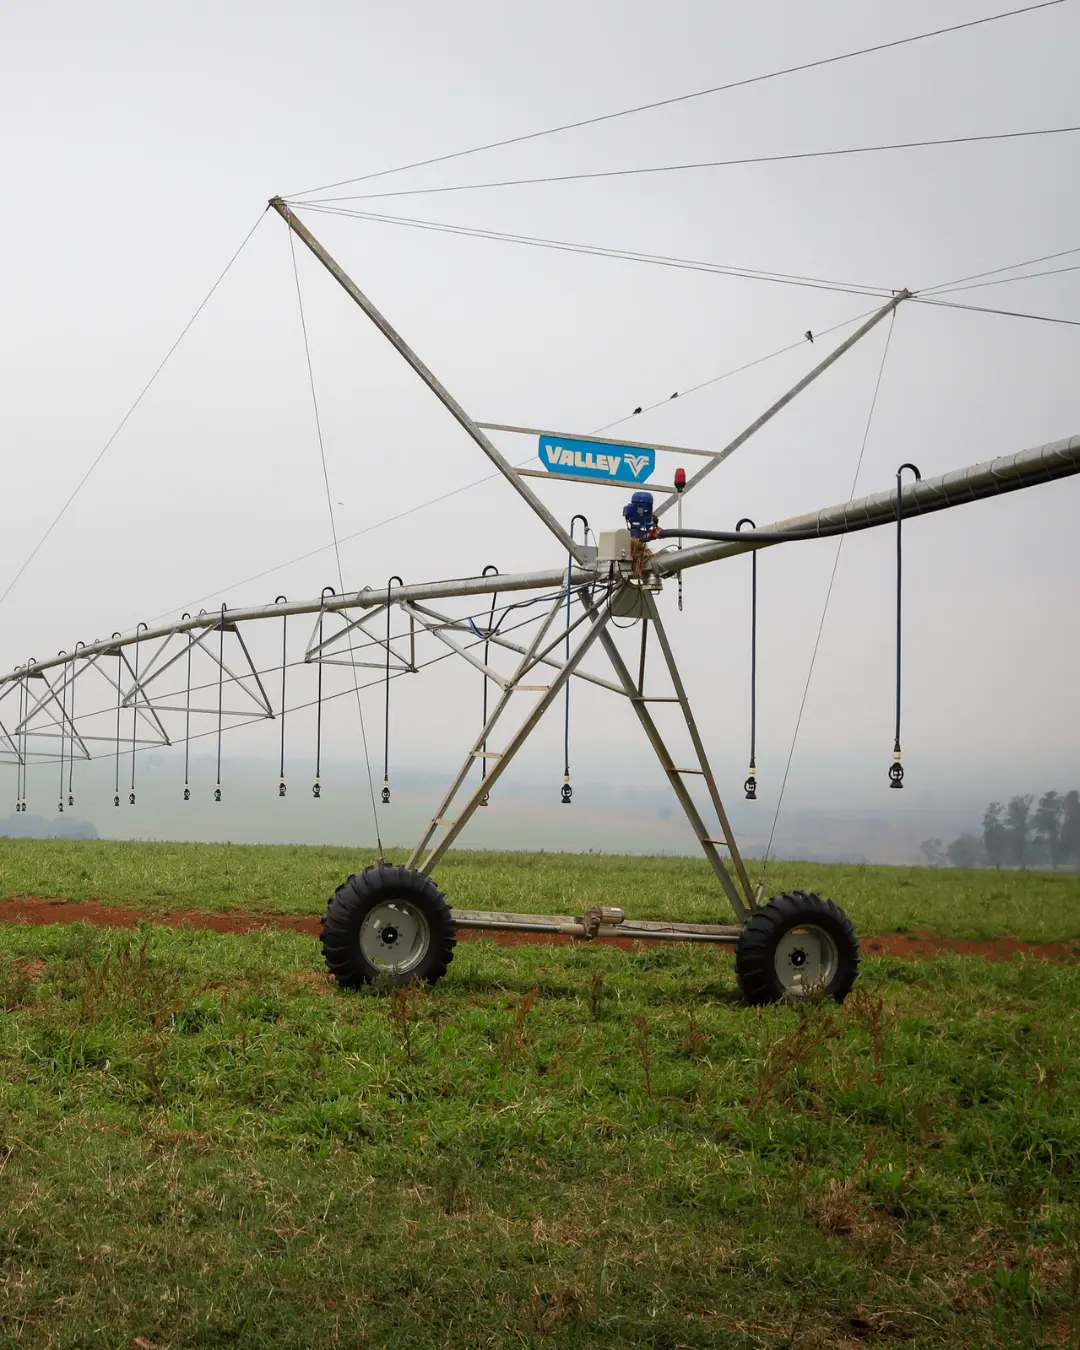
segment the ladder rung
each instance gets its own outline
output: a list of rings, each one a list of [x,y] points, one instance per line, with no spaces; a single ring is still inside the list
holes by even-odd
[[[477,758],[492,759],[502,757],[503,752],[479,751],[474,751],[470,753],[472,758]]]
[[[630,700],[634,701],[648,703],[677,703],[681,701],[675,696],[652,696],[632,695]]]
[[[435,818],[432,823],[436,826],[453,825],[456,823],[456,818]]]
[[[519,684],[513,687],[513,692],[520,691],[527,691],[546,692],[550,690],[551,684],[540,685],[524,684]]]
[[[728,847],[728,841],[724,839],[704,838],[700,842],[718,846]]]
[[[683,768],[673,767],[669,772],[680,774],[692,774],[704,776],[704,770],[699,768]]]

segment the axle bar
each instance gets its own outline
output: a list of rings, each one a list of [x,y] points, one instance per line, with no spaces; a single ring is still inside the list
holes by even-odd
[[[453,909],[452,920],[456,928],[477,931],[547,934],[589,940],[597,938],[617,938],[634,940],[700,942],[734,946],[742,930],[739,926],[700,924],[688,924],[648,920],[625,920],[616,924],[594,922],[588,915],[579,917],[477,911]]]

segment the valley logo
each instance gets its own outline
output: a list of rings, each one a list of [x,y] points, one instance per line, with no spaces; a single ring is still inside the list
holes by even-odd
[[[655,468],[655,450],[542,435],[539,439],[539,456],[546,469],[554,474],[610,481],[640,484],[648,480]]]

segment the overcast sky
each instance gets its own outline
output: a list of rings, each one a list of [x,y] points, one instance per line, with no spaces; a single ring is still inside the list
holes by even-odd
[[[13,576],[274,193],[286,194],[994,13],[993,0],[916,0],[900,8],[857,0],[728,2],[495,4],[43,3],[3,7],[0,67],[4,154],[0,591]],[[0,612],[0,663],[6,666],[195,605],[257,603],[338,585],[332,552],[250,579],[330,541],[286,228],[271,212]],[[354,203],[388,213],[874,286],[919,288],[1080,246],[1080,136],[1066,136]],[[587,432],[869,309],[864,296],[678,271],[312,214],[306,220],[475,416]],[[915,522],[908,533],[905,746],[911,792],[927,802],[1078,785],[1077,481],[1071,480]],[[1070,0],[1037,13],[325,194],[378,191],[1073,125],[1080,7]],[[858,489],[887,488],[900,461],[914,460],[927,475],[1080,432],[1080,329],[908,303],[897,314]],[[306,255],[298,257],[338,530],[344,537],[485,475],[488,465],[324,272]],[[891,805],[893,537],[886,529],[845,543],[793,770],[792,799]],[[687,524],[728,528],[743,514],[763,523],[848,497],[889,325],[885,324],[687,500]],[[504,571],[560,565],[559,550],[503,483],[489,483],[343,545],[347,587],[475,573],[489,561]],[[745,773],[749,560],[691,573],[681,616],[667,587],[664,608],[728,788]],[[825,541],[761,555],[760,762],[771,792],[782,773],[836,547]],[[636,418],[621,434],[709,448],[723,444],[822,356],[823,339]],[[394,720],[401,761],[447,763],[465,744],[457,700],[479,700],[474,679],[431,672],[402,689]],[[596,780],[646,749],[620,708],[585,698],[574,750]],[[962,293],[974,303],[1080,319],[1080,271]],[[604,489],[543,484],[543,496],[563,520],[583,510],[597,529],[615,524],[624,498]],[[559,755],[554,727],[521,770],[544,774]],[[504,440],[515,459],[536,453],[533,442]]]

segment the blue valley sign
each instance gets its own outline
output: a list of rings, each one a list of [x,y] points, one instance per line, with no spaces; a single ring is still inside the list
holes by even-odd
[[[539,439],[539,456],[546,469],[554,474],[601,480],[639,484],[648,480],[655,467],[655,450],[542,435]]]

